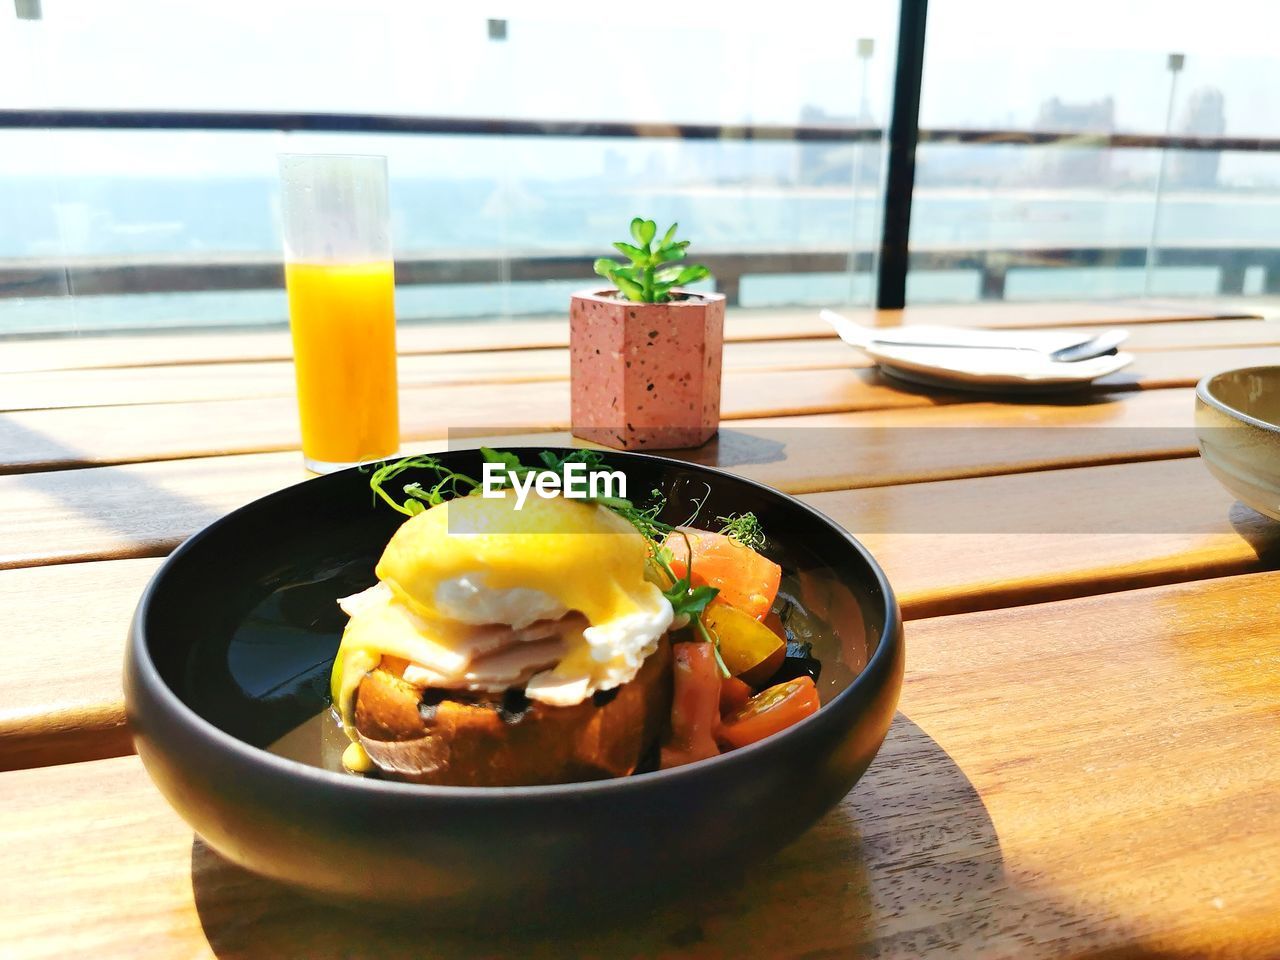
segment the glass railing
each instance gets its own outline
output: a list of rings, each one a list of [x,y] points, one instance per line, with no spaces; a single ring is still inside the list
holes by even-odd
[[[244,42],[229,13],[198,5],[192,15],[160,3],[146,6],[149,24],[173,44],[145,44],[119,20],[129,4],[45,0],[43,22],[1,26],[0,112],[0,335],[283,324],[277,155],[283,152],[377,153],[389,156],[400,317],[410,321],[562,314],[569,292],[595,282],[589,266],[634,214],[679,221],[730,302],[743,306],[890,305],[884,278],[905,273],[907,302],[1280,294],[1280,138],[1273,126],[1279,77],[1273,59],[1194,52],[1178,61],[1148,50],[1074,48],[1054,32],[1014,29],[1027,14],[1016,3],[988,0],[990,31],[960,44],[952,6],[934,4],[925,47],[922,3],[914,0],[837,12],[799,0],[788,20],[696,13],[677,38],[654,24],[619,33],[596,10],[507,21],[382,5],[308,5],[315,44],[267,49],[268,31],[242,50],[235,74],[218,73],[216,50]],[[920,103],[910,130],[914,172],[904,178],[895,103]],[[339,77],[319,54],[354,38]],[[897,53],[895,21],[916,26]],[[924,70],[905,70],[913,41]]]
[[[390,159],[401,316],[410,319],[539,315],[560,311],[570,291],[592,282],[590,262],[634,212],[696,226],[697,251],[733,304],[753,306],[873,303],[883,155],[881,130],[833,125],[734,127],[532,123],[520,121],[298,115],[9,113],[1,115],[0,152],[32,158],[27,173],[0,179],[0,203],[9,213],[0,229],[0,330],[10,335],[94,329],[282,323],[285,316],[279,264],[277,153],[312,151],[387,153]],[[938,131],[921,130],[913,204],[908,293],[913,302],[1275,292],[1280,281],[1279,191],[1199,188],[1193,181],[1214,163],[1230,169],[1233,155],[1266,156],[1280,169],[1280,142],[1261,139],[1135,137],[993,130]],[[136,172],[94,175],[103,154],[139,158]],[[1189,149],[1169,149],[1156,244],[1152,243],[1161,148],[1170,144]],[[1106,190],[1094,184],[1119,169],[1126,183]],[[521,171],[559,169],[557,176],[537,177],[510,169],[514,154]]]

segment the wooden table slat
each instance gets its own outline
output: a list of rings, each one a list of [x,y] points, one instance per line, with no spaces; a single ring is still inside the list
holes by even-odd
[[[293,398],[295,390],[292,363],[287,361],[256,362],[89,369],[70,375],[65,371],[0,374],[0,411],[38,410],[77,407],[180,403],[253,398]],[[399,365],[399,383],[410,398],[415,388],[526,384],[568,381],[568,352],[560,348],[517,351],[402,355]],[[830,404],[842,383],[856,384],[851,371],[871,367],[870,359],[830,338],[729,343],[725,346],[726,411],[732,403],[744,403],[739,384],[764,371],[845,371],[845,376],[818,374],[823,392],[815,395]],[[1105,389],[1152,389],[1195,385],[1203,376],[1246,365],[1280,364],[1280,346],[1190,348],[1138,352],[1133,365],[1100,381]],[[784,378],[795,384],[809,378]],[[1276,324],[1276,339],[1280,341],[1280,324]]]
[[[1130,410],[1163,411],[1149,425],[1184,425],[1192,403],[1184,390],[1169,390],[1134,396],[1098,394],[1035,404],[1005,404],[975,400],[975,395],[906,390],[871,370],[833,371],[763,371],[741,378],[726,376],[724,394],[725,435],[738,428],[737,420],[753,424],[785,415],[778,427],[800,429],[812,426],[1005,426],[1068,422],[1121,425]],[[0,474],[100,465],[299,449],[296,407],[291,397],[122,407],[99,407],[19,412],[0,416]],[[492,386],[427,387],[402,391],[402,437],[406,443],[471,435],[565,431],[569,426],[568,392],[561,383],[528,383],[498,389]],[[955,405],[953,415],[944,413],[947,404]],[[913,413],[904,420],[894,412]]]
[[[294,395],[294,373],[291,359],[235,362],[95,368],[77,371],[70,377],[67,371],[36,371],[0,374],[0,410],[143,403],[161,403]],[[401,353],[399,364],[400,387],[444,386],[458,384],[506,384],[569,379],[569,356],[564,347],[504,351],[481,351],[447,354]],[[833,350],[833,340],[806,339],[735,342],[725,344],[724,361],[726,370],[734,371],[866,368],[872,363],[851,349]]]
[[[288,332],[278,329],[204,332],[197,329],[180,332],[125,335],[89,335],[0,342],[0,372],[288,359],[292,355]],[[1193,329],[1174,332],[1166,329],[1181,326],[1199,327],[1204,321],[1257,324],[1257,310],[1194,303],[1170,304],[1117,301],[1108,303],[1022,303],[918,306],[901,311],[844,310],[845,314],[861,323],[878,326],[920,323],[1007,329],[1120,325],[1133,326],[1135,343],[1141,327],[1155,325],[1176,338],[1189,338],[1198,343],[1204,334]],[[504,351],[568,346],[568,325],[565,316],[509,321],[474,320],[400,324],[397,342],[402,353],[446,354],[481,350]],[[730,311],[726,321],[726,340],[741,341],[830,336],[830,328],[817,317],[817,309],[738,309]]]
[[[0,576],[0,609],[4,610],[8,628],[0,634],[0,655],[8,665],[0,680],[0,771],[119,755],[133,750],[125,725],[121,675],[127,628],[141,592],[161,561],[155,558],[94,563],[58,565],[5,571]]]
[[[68,468],[89,465],[297,449],[300,443],[296,403],[291,393],[283,396],[130,406],[106,406],[20,411],[0,415],[0,473]],[[499,384],[452,384],[402,388],[400,392],[401,435],[404,442],[449,438],[452,431],[484,429],[489,433],[565,430],[570,426],[568,387],[563,380]],[[726,420],[933,405],[967,399],[966,395],[906,391],[870,370],[802,370],[729,371],[723,380],[722,417]]]
[[[919,409],[887,410],[743,421],[723,427],[718,438],[704,448],[676,453],[692,461],[722,467],[795,494],[1107,463],[1194,456],[1197,442],[1190,428],[1191,390],[1159,390],[1072,404],[1010,404],[978,402]],[[182,458],[187,446],[208,442],[212,427],[191,424],[192,434],[173,433],[172,459],[105,467],[0,476],[0,567],[157,554],[237,505],[307,476],[296,453]],[[494,433],[487,440],[494,444],[574,445],[566,432],[513,435]],[[40,457],[52,444],[48,434],[29,434],[27,455]],[[449,440],[412,445],[415,450],[447,449]],[[475,440],[455,437],[456,444],[474,445]]]

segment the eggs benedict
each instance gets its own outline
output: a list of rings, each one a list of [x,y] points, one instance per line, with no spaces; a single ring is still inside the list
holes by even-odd
[[[505,785],[561,782],[629,774],[658,738],[671,704],[670,648],[665,636],[674,619],[671,603],[647,576],[648,542],[629,522],[598,503],[555,497],[531,497],[517,510],[514,493],[498,498],[464,495],[411,516],[394,534],[376,567],[377,585],[339,602],[349,618],[332,674],[333,701],[352,743],[344,760],[348,768],[415,782],[468,785]]]

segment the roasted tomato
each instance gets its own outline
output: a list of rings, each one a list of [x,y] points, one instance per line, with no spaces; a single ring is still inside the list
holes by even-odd
[[[811,677],[804,676],[772,686],[753,697],[742,708],[722,720],[718,736],[721,743],[730,748],[738,748],[761,740],[788,727],[818,711],[820,705],[816,687]]]
[[[707,607],[703,615],[704,624],[717,635],[722,658],[730,673],[757,688],[766,684],[782,664],[786,653],[786,642],[763,623],[744,612],[726,603],[722,603],[718,598]]]
[[[660,750],[660,765],[662,770],[718,755],[720,751],[715,740],[715,733],[720,720],[721,675],[712,644],[703,642],[684,642],[674,645],[673,658],[674,689],[669,737]]]
[[[721,714],[726,716],[734,713],[743,707],[750,699],[753,694],[751,686],[737,677],[730,677],[722,679],[719,703]]]
[[[764,618],[771,608],[779,587],[781,575],[780,566],[753,550],[721,534],[680,527],[668,535],[664,545],[672,555],[671,567],[678,577],[684,577],[688,569],[690,547],[693,555],[691,583],[695,586],[707,585],[717,588],[721,599],[758,620]]]

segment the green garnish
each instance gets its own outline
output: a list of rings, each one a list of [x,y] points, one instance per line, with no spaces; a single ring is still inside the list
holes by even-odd
[[[678,225],[674,222],[655,246],[654,241],[657,230],[656,222],[636,217],[630,222],[631,237],[639,246],[624,242],[616,242],[612,245],[630,260],[629,266],[608,258],[597,259],[594,263],[594,272],[611,281],[626,298],[634,302],[663,303],[671,299],[670,291],[674,287],[696,282],[710,276],[708,268],[699,264],[668,265],[685,257],[689,241],[675,241],[675,235]]]
[[[719,652],[719,640],[702,622],[702,613],[719,592],[718,588],[692,585],[692,550],[688,535],[678,527],[657,520],[667,504],[661,490],[653,489],[648,506],[641,508],[628,499],[613,497],[586,497],[583,501],[598,503],[628,521],[647,541],[650,551],[650,560],[671,585],[662,593],[671,604],[676,617],[686,616],[702,640],[713,644],[716,659],[724,676],[730,675]],[[433,455],[419,455],[384,464],[371,474],[370,485],[377,497],[399,512],[411,517],[452,498],[476,494],[483,485],[472,477],[450,469]],[[510,475],[521,478],[532,472],[550,470],[562,474],[568,463],[585,463],[589,468],[604,465],[604,456],[595,450],[577,450],[561,457],[550,451],[544,451],[538,456],[544,466],[531,467],[522,463],[515,453],[481,446],[480,451],[486,462],[500,463]],[[413,468],[435,472],[436,480],[429,488],[415,482],[401,487],[407,499],[400,503],[383,488],[385,484]],[[685,577],[677,577],[671,566],[672,554],[664,545],[667,537],[677,530],[685,541],[687,560]],[[705,494],[700,501],[695,499],[695,509],[685,526],[693,522],[707,499]]]
[[[595,498],[597,502],[609,508],[632,524],[649,542],[655,556],[664,549],[662,543],[668,533],[674,528],[657,519],[666,506],[666,496],[656,488],[650,491],[649,506],[642,508],[636,507],[632,501],[618,498]]]
[[[703,641],[712,644],[715,657],[723,676],[727,677],[731,675],[721,655],[718,635],[708,630],[701,616],[706,608],[719,592],[718,588],[707,586],[693,587],[691,583],[692,563],[692,548],[687,534],[681,529],[680,534],[685,542],[688,561],[686,565],[686,576],[678,578],[670,565],[673,554],[662,543],[651,540],[652,552],[651,559],[670,581],[672,585],[663,593],[671,604],[676,616],[687,615],[690,622]]]
[[[453,497],[467,495],[479,488],[480,484],[471,477],[448,469],[435,456],[421,455],[406,458],[381,466],[371,475],[370,486],[374,493],[395,510],[411,517],[424,511],[429,506],[435,506]],[[438,481],[428,489],[417,483],[406,484],[402,489],[408,499],[401,503],[396,501],[384,490],[383,484],[410,469],[426,469],[436,471]]]
[[[723,525],[718,532],[728,537],[735,542],[744,547],[758,550],[766,544],[766,538],[758,519],[753,513],[749,511],[741,514],[732,514],[715,518]]]
[[[418,455],[385,464],[372,473],[370,487],[377,496],[394,509],[408,516],[413,516],[454,497],[471,495],[481,489],[481,483],[472,477],[449,469],[436,456]],[[593,468],[603,463],[603,456],[595,450],[581,450],[559,457],[550,451],[545,451],[539,456],[545,466],[540,468],[525,466],[515,454],[481,446],[480,451],[486,461],[501,464],[505,469],[500,485],[510,485],[510,476],[522,478],[529,473],[544,470],[552,470],[563,476],[565,464],[579,462]],[[410,469],[434,470],[437,481],[427,489],[418,483],[407,484],[401,489],[408,499],[398,503],[384,488],[384,484]],[[602,501],[616,498],[595,498]]]

